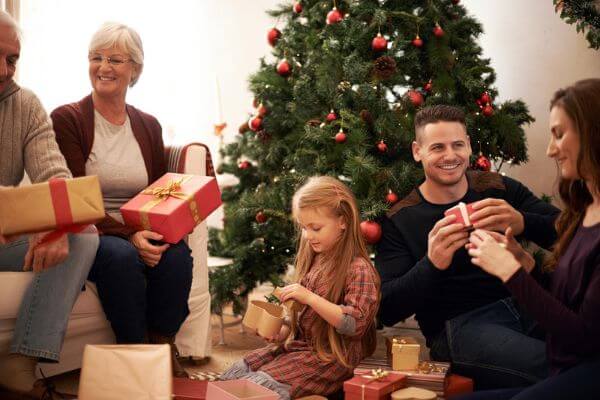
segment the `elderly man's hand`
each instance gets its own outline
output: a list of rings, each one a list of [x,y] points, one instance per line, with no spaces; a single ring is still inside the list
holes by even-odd
[[[68,257],[69,251],[69,244],[67,235],[62,235],[58,240],[50,242],[37,246],[41,241],[45,235],[45,233],[30,234],[29,241],[29,247],[25,257],[24,269],[27,270],[33,269],[34,272],[39,273],[46,269],[53,267],[62,262]]]

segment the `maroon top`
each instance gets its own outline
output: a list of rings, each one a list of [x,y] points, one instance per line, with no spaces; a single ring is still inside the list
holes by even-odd
[[[50,115],[58,144],[74,177],[86,176],[85,164],[92,150],[95,133],[94,122],[94,108],[92,96],[88,95],[78,102],[64,105],[57,108]],[[148,175],[149,184],[156,180],[166,172],[165,153],[162,138],[162,129],[156,118],[137,109],[130,105],[125,105],[134,135],[140,147]],[[108,234],[126,237],[136,231],[120,223],[106,214],[105,219],[98,223],[97,227],[102,234]]]
[[[547,331],[547,351],[552,374],[554,375],[585,361],[600,358],[600,223],[589,227],[579,227],[553,273],[550,293],[541,288],[522,268],[509,279],[506,285],[511,292],[526,309]]]

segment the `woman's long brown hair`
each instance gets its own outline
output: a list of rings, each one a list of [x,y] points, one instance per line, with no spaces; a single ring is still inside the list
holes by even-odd
[[[334,178],[325,176],[311,178],[295,193],[292,203],[293,216],[296,221],[300,211],[304,209],[316,209],[327,212],[334,217],[341,216],[346,226],[335,247],[325,254],[321,254],[320,261],[324,271],[329,272],[327,278],[331,284],[325,298],[335,304],[342,304],[345,294],[345,287],[348,270],[355,258],[363,258],[373,269],[377,291],[379,294],[380,283],[377,273],[370,261],[366,245],[362,236],[360,228],[360,216],[354,195],[346,185]],[[331,361],[336,360],[347,367],[352,367],[348,362],[346,355],[346,345],[342,336],[336,332],[336,328],[323,319],[318,318],[313,329],[314,340],[313,344],[317,354],[323,361]],[[312,265],[316,255],[307,241],[299,234],[298,246],[295,262],[295,282],[300,282],[309,271]],[[371,325],[362,339],[363,354],[367,356],[375,352],[376,342],[375,321],[371,321]],[[292,317],[290,334],[287,339],[286,344],[295,338],[298,316],[295,312]]]
[[[600,79],[588,79],[579,81],[567,88],[558,90],[554,95],[550,103],[550,108],[559,107],[566,113],[571,120],[580,140],[580,149],[577,161],[577,171],[580,179],[571,179],[559,178],[559,194],[564,206],[563,210],[556,221],[558,240],[553,250],[553,254],[548,266],[553,270],[556,266],[559,259],[565,252],[584,216],[587,208],[593,201],[593,197],[588,187],[600,190]]]

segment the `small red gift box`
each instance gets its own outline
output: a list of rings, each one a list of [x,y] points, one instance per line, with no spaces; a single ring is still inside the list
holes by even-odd
[[[160,178],[120,208],[125,224],[134,228],[154,231],[163,235],[163,241],[174,244],[178,242],[187,234],[191,233],[196,226],[222,204],[220,192],[215,177],[167,173]]]
[[[473,207],[473,203],[466,204],[461,202],[455,206],[446,210],[444,213],[445,216],[454,215],[456,216],[454,223],[460,223],[467,227],[473,226],[469,216],[474,212]]]
[[[206,400],[206,394],[208,381],[202,380],[197,380],[186,378],[173,378],[173,396],[174,400]]]
[[[450,374],[446,382],[444,393],[446,399],[453,399],[451,398],[458,395],[467,394],[473,392],[474,386],[473,380],[469,378],[454,374]]]
[[[389,400],[393,391],[406,387],[406,377],[401,374],[390,374],[373,371],[368,375],[354,376],[351,380],[345,381],[343,387],[345,395],[345,400]]]

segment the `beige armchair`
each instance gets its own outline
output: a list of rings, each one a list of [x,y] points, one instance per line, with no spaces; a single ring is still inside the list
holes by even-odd
[[[202,222],[188,237],[188,241],[194,261],[193,281],[189,299],[190,313],[175,340],[182,357],[202,358],[211,355],[210,317],[210,298],[208,281],[207,254],[208,232],[206,222]],[[72,311],[59,364],[39,364],[46,376],[51,376],[79,368],[84,346],[89,343],[114,343],[114,337],[110,325],[105,316],[98,298],[95,285],[88,281],[86,287],[77,300]],[[7,352],[13,333],[15,321],[21,299],[33,276],[33,272],[0,272],[0,353]],[[173,172],[215,176],[209,149],[204,144],[195,143],[183,146],[166,148],[168,171]]]

